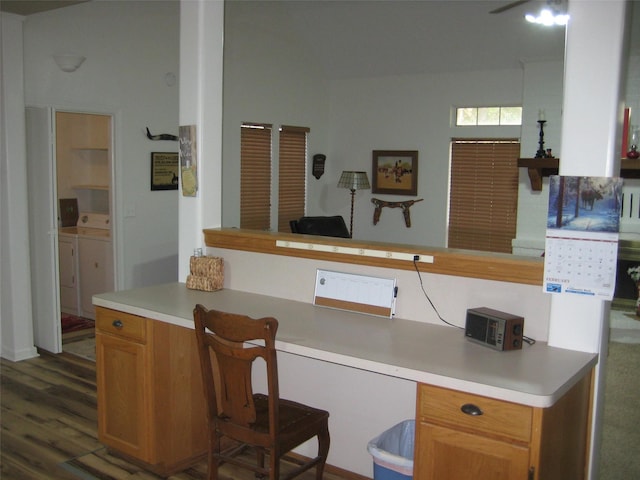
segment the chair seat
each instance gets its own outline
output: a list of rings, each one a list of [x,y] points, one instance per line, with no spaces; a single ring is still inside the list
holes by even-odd
[[[314,420],[321,421],[329,417],[329,412],[286,399],[280,399],[279,422],[279,433],[285,435],[290,432],[295,431],[296,427],[304,424],[305,427]],[[269,421],[268,396],[261,394],[254,394],[254,400],[256,411],[256,421],[253,427],[254,430],[260,433],[269,433]]]

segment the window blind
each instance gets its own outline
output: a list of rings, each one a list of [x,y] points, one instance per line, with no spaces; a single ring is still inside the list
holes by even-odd
[[[511,243],[516,233],[518,189],[518,173],[517,160],[520,150],[519,141],[515,139],[505,140],[455,139],[452,141],[448,241],[448,247],[496,252],[511,253],[512,249]]]
[[[271,180],[271,155],[272,151],[271,138],[272,126],[268,124],[243,124],[241,130],[241,169],[240,192],[240,228],[263,230],[270,230]]]
[[[304,127],[282,126],[279,135],[279,162],[278,227],[278,232],[291,232],[289,222],[304,215],[305,211],[307,140],[307,134],[310,130]]]

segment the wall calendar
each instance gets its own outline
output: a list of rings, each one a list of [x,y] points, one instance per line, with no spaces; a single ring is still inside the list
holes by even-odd
[[[622,179],[615,177],[585,177],[551,176],[550,181],[549,204],[545,242],[544,289],[547,293],[583,295],[609,300],[613,298],[615,286],[621,204]]]

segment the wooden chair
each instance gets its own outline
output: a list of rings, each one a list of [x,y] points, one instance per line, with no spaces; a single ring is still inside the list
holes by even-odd
[[[316,470],[316,480],[322,479],[330,443],[328,424],[329,412],[279,398],[279,392],[275,340],[278,323],[275,318],[253,319],[247,316],[208,310],[200,304],[194,308],[195,327],[205,394],[208,406],[207,415],[209,432],[208,479],[218,479],[218,466],[226,462],[251,470],[258,476],[267,476],[271,480],[280,479],[280,459],[295,447],[316,436],[318,440],[318,455],[313,459],[304,461],[298,457],[294,460],[297,466],[283,478],[290,479],[315,466]],[[253,362],[262,357],[266,366],[268,395],[253,393],[251,374]],[[248,447],[254,447],[257,455],[255,464],[236,456]],[[269,466],[265,469],[265,454],[269,455]],[[232,446],[221,447],[223,437],[227,437],[224,443]]]

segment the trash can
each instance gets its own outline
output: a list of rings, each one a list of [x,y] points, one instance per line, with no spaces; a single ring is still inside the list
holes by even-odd
[[[406,420],[389,429],[384,432],[369,442],[367,448],[369,452],[373,457],[374,467],[374,480],[411,480],[413,477],[413,460],[415,437],[415,420]]]

